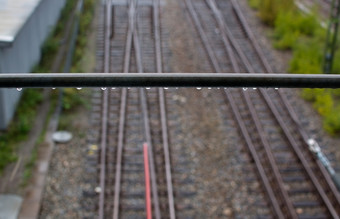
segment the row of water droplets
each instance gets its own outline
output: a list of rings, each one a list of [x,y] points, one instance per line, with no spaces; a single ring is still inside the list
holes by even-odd
[[[20,92],[20,90],[21,92],[23,88],[16,88],[16,90]],[[248,89],[249,88],[245,87],[241,89],[243,89],[243,91],[247,91]],[[218,88],[214,88],[215,89],[219,90],[220,89],[229,89],[227,88],[222,88],[216,87]],[[202,87],[196,87],[197,90],[202,90]],[[106,87],[102,87],[101,90],[103,90],[103,91],[107,89]],[[82,88],[80,87],[75,88],[78,90],[82,90]],[[165,90],[166,90],[170,89],[167,87],[162,88]],[[144,88],[148,90],[152,88],[149,87]],[[213,89],[213,88],[209,87],[207,89],[209,90]],[[251,89],[255,90],[258,88],[255,87]],[[112,89],[111,87],[112,90],[117,89],[113,87]],[[277,90],[280,88],[275,88],[273,89]],[[176,90],[180,88],[176,87],[175,90],[176,88]],[[51,88],[54,90],[57,88]],[[127,88],[130,89],[130,87]]]

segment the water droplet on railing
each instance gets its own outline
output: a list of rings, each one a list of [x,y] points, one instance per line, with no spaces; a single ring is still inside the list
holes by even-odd
[[[100,187],[96,187],[95,190],[96,193],[100,193],[102,191]]]
[[[102,91],[106,90],[106,87],[102,87],[101,90],[104,90]]]
[[[110,89],[114,90],[117,88],[113,87]]]
[[[164,87],[164,90],[168,90],[168,87]]]
[[[75,89],[80,90],[83,88],[79,87]]]
[[[52,90],[55,90],[57,88],[52,88]]]
[[[151,89],[149,88],[151,87],[146,87],[147,90]]]
[[[247,91],[248,88],[244,87],[243,90],[243,91]]]
[[[280,88],[275,88],[275,90],[278,90]]]
[[[254,86],[253,90],[257,90],[256,86],[255,88]]]
[[[22,88],[16,88],[18,92],[19,90],[19,92],[22,91]]]
[[[200,87],[195,88],[198,90],[199,90],[203,89]]]

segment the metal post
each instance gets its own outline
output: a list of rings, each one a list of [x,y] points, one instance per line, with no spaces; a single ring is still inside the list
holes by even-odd
[[[331,10],[329,24],[327,32],[326,41],[325,53],[323,70],[325,74],[329,74],[333,72],[332,71],[334,57],[336,50],[337,39],[339,22],[340,16],[340,0],[332,0]]]

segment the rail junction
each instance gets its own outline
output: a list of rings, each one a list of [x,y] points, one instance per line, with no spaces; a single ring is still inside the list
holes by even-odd
[[[176,119],[169,104],[177,85],[172,86],[169,78],[169,87],[156,87],[162,80],[160,75],[159,80],[149,87],[135,87],[131,81],[131,87],[105,86],[93,91],[93,104],[91,116],[95,122],[92,128],[99,131],[96,140],[99,144],[98,161],[96,165],[98,172],[98,201],[95,208],[99,218],[143,218],[151,216],[146,213],[145,188],[145,180],[150,180],[151,188],[152,216],[156,218],[192,218],[196,216],[192,201],[197,193],[191,186],[194,180],[185,156],[172,146],[172,138],[176,133],[170,124],[181,125]],[[252,166],[259,186],[258,192],[264,197],[264,210],[258,213],[257,217],[272,218],[340,218],[340,198],[335,171],[323,154],[318,143],[302,124],[291,100],[292,92],[282,89],[245,86],[241,88],[218,86],[215,90],[222,100],[226,114],[231,114],[240,139],[238,143],[241,152],[245,154],[244,162]],[[163,41],[161,15],[161,2],[157,0],[142,0],[114,1],[106,0],[101,6],[100,24],[98,28],[97,53],[97,71],[108,74],[121,73],[128,78],[127,74],[136,75],[130,81],[138,79],[138,75],[163,74],[169,54]],[[256,79],[255,72],[274,73],[273,69],[247,22],[237,0],[185,0],[181,3],[198,40],[203,51],[202,60],[215,80],[223,73],[238,72]],[[145,179],[144,170],[145,161],[149,163],[150,179]],[[147,145],[148,162],[143,159],[143,144]],[[55,77],[50,86],[67,83]],[[323,76],[323,80],[332,79],[333,76]],[[202,84],[208,83],[208,79],[202,78]],[[10,86],[23,85],[19,81]],[[177,79],[187,77],[182,74]],[[98,76],[105,77],[104,73]]]
[[[260,182],[270,210],[267,214],[277,218],[338,218],[340,211],[340,196],[332,177],[323,164],[310,149],[314,146],[310,136],[305,132],[284,91],[273,89],[229,88],[220,90],[225,99],[225,103],[232,112],[244,145],[251,161],[255,165],[259,182]],[[153,217],[158,218],[179,216],[174,189],[180,185],[174,184],[173,171],[171,167],[171,158],[178,155],[171,154],[168,129],[166,96],[167,88],[103,88],[98,98],[97,112],[101,122],[100,133],[99,193],[98,212],[99,218],[125,218],[145,216],[143,155],[141,146],[145,141],[148,146]],[[164,59],[162,54],[161,29],[159,9],[161,4],[156,0],[149,3],[131,0],[124,4],[117,4],[106,0],[104,22],[100,33],[102,40],[100,45],[103,53],[98,52],[99,60],[103,60],[101,71],[105,73],[153,72],[162,73]],[[225,1],[207,0],[194,1],[185,0],[185,6],[200,39],[209,61],[211,72],[219,73],[226,72],[240,72],[249,73],[273,71],[250,29],[236,0]]]

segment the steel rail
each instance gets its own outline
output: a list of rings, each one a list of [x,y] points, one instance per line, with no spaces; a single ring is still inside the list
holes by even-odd
[[[168,132],[167,115],[165,103],[165,95],[163,89],[159,88],[158,91],[159,97],[160,111],[162,136],[164,155],[165,162],[166,180],[167,184],[168,202],[169,211],[170,219],[175,219],[176,217],[172,181],[171,165],[170,158],[169,143]],[[160,6],[159,0],[153,0],[153,6],[154,40],[155,44],[156,64],[156,69],[157,73],[163,73],[162,64],[161,41],[160,32],[159,9],[159,4]]]
[[[270,181],[266,174],[263,166],[254,146],[247,129],[245,124],[241,117],[241,115],[237,109],[235,101],[230,92],[224,89],[224,93],[232,109],[232,111],[239,125],[240,130],[245,140],[247,146],[254,161],[256,166],[265,190],[269,197],[271,201],[272,206],[275,213],[278,218],[285,218],[280,205],[270,184]],[[195,25],[197,29],[201,29],[201,25],[199,21],[195,10],[190,0],[185,0],[190,13],[196,25]],[[215,71],[218,72],[220,71],[220,67],[218,63],[213,61],[217,59],[214,53],[208,53],[209,59],[211,62]],[[212,50],[211,47],[210,42],[203,40],[205,36],[205,32],[202,32],[200,36],[206,50],[207,51]]]
[[[255,47],[256,52],[260,55],[260,59],[264,66],[267,73],[269,72],[273,72],[273,70],[269,64],[268,61],[263,54],[263,53],[245,19],[241,12],[239,7],[235,1],[232,1],[235,6],[235,10],[244,26],[247,34]],[[306,147],[310,147],[308,145],[308,141],[310,138],[306,132],[303,128],[296,114],[283,91],[279,90],[279,95],[292,119],[297,126],[300,133],[304,141]],[[316,160],[318,166],[330,189],[335,197],[336,202],[340,205],[340,195],[337,188],[328,172],[319,159],[317,159],[313,156]]]
[[[158,192],[157,178],[156,174],[154,158],[153,148],[150,125],[148,107],[147,98],[145,90],[142,88],[139,89],[141,101],[141,105],[143,117],[145,134],[146,141],[148,145],[149,161],[150,174],[152,193],[152,200],[154,209],[155,217],[157,219],[161,219],[160,206]],[[136,60],[138,73],[144,73],[142,62],[141,52],[138,33],[137,24],[136,20],[135,19],[133,33],[134,45]]]
[[[260,93],[264,98],[271,111],[283,130],[295,153],[298,157],[300,161],[303,165],[307,173],[314,185],[320,196],[324,202],[333,218],[339,218],[337,211],[331,202],[325,191],[314,172],[310,167],[307,161],[299,147],[298,144],[290,133],[280,114],[277,110],[275,105],[272,101],[267,92],[260,88]],[[262,52],[260,48],[241,11],[236,1],[232,0],[231,1],[236,12],[236,13],[240,19],[243,26],[257,53],[261,60],[263,65],[267,72],[273,72],[268,62]],[[290,116],[296,124],[305,144],[307,144],[307,134],[302,128],[298,121],[295,113],[285,96],[280,90],[279,94]],[[332,180],[329,180],[330,178],[326,170],[321,163],[322,162],[317,162],[318,167],[325,178],[328,185],[331,189],[339,206],[338,192]]]
[[[305,146],[308,147],[308,142],[310,138],[306,132],[303,128],[295,112],[292,107],[283,91],[279,90],[279,93],[280,97],[285,104],[284,104],[286,108],[292,119],[297,126],[300,133],[305,143]],[[245,22],[246,30],[247,33],[250,37],[251,35],[250,39],[253,43],[255,46],[256,52],[261,55],[260,59],[264,65],[267,72],[273,72],[273,71],[267,60],[263,54],[261,49],[254,37],[252,32],[248,26],[243,15],[239,14],[240,18],[241,18],[243,23]],[[338,204],[340,204],[340,195],[336,186],[333,181],[331,177],[324,166],[319,159],[316,159],[317,164],[323,176],[326,180]],[[234,9],[240,12],[239,6]],[[237,7],[236,2],[234,2],[234,3]]]
[[[141,74],[137,73],[86,73],[82,74],[76,73],[52,73],[24,74],[20,73],[18,74],[0,74],[0,88],[29,88],[48,87],[52,88],[59,87],[144,87],[247,87],[280,88],[340,88],[340,75],[327,75],[305,74],[286,74],[238,73],[161,73],[145,73]]]
[[[265,99],[267,104],[270,108],[274,116],[280,125],[285,134],[285,135],[300,161],[319,194],[323,200],[333,218],[339,218],[338,214],[336,210],[332,204],[324,189],[319,181],[319,178],[317,177],[307,161],[297,143],[293,137],[290,133],[288,128],[280,114],[277,110],[274,104],[271,100],[267,93],[263,92],[263,95]]]
[[[188,9],[193,22],[196,29],[199,33],[200,38],[209,57],[213,57],[214,56],[214,52],[211,46],[207,46],[209,45],[209,41],[207,36],[203,28],[200,23],[197,13],[196,13],[191,1],[192,0],[185,0],[186,6],[187,4],[187,9]],[[215,70],[215,72],[221,72],[221,70],[219,66],[216,58],[212,59],[211,58],[209,59],[212,65]]]
[[[269,162],[270,169],[275,180],[275,186],[279,188],[279,194],[284,202],[281,204],[281,208],[286,208],[290,218],[298,218],[297,214],[286,190],[280,172],[270,148],[269,142],[267,140],[264,136],[260,134],[260,140],[262,144],[265,151],[265,154]],[[215,0],[207,0],[209,6],[214,13],[215,18],[218,23],[220,29],[222,29],[222,33],[226,38],[230,40],[236,51],[236,54],[240,56],[240,58],[246,67],[248,71],[253,71],[252,67],[245,55],[242,51],[231,33],[231,32],[224,21],[220,11],[217,7]],[[251,99],[249,93],[242,93],[248,108],[251,114],[251,117],[254,122],[256,129],[258,133],[263,133],[263,130],[260,124],[260,122],[253,104],[252,105]],[[237,64],[235,59],[231,59],[232,65],[233,67],[233,71],[238,71],[239,68]],[[228,53],[228,59],[235,56],[229,52]],[[232,48],[228,48],[228,52],[230,49]],[[250,150],[255,150],[251,148]],[[237,66],[237,68],[234,67]]]
[[[249,133],[239,111],[238,110],[235,101],[230,92],[226,91],[224,91],[225,94],[232,109],[232,111],[239,125],[239,127],[248,147],[248,148],[257,168],[259,174],[262,182],[264,184],[264,188],[268,195],[270,200],[271,200],[271,204],[275,213],[278,218],[285,218],[280,204],[276,197],[275,193],[270,183],[269,177],[267,176],[263,166],[261,162],[261,160],[254,146]]]
[[[127,102],[127,96],[128,92],[127,88],[123,88],[122,91],[120,100],[121,102],[120,106],[119,125],[117,148],[116,162],[115,183],[114,190],[113,215],[113,219],[119,219],[119,206],[121,186],[122,162],[123,150],[124,142],[124,136],[125,122]],[[134,12],[133,4],[130,4],[128,13],[129,21],[127,37],[125,47],[125,51],[123,69],[124,73],[128,73],[130,65],[130,58],[132,47],[132,39],[133,23],[130,21],[133,20]]]
[[[100,167],[100,188],[101,190],[99,196],[99,202],[98,215],[100,219],[104,219],[105,192],[105,183],[106,179],[105,175],[106,169],[106,152],[107,144],[108,112],[108,106],[109,94],[107,90],[102,91],[102,110],[101,133],[101,144]],[[105,46],[104,51],[104,72],[107,73],[110,71],[109,64],[110,39],[111,15],[111,0],[107,0],[105,5],[106,9],[106,21],[104,45]]]
[[[265,137],[260,134],[260,140],[264,148],[266,157],[270,165],[269,166],[273,176],[275,186],[279,188],[279,194],[284,202],[280,204],[280,208],[282,209],[286,208],[288,214],[290,218],[298,218],[295,210],[287,192],[284,185],[282,178],[275,160],[270,148],[269,143]],[[237,55],[239,55],[242,61],[248,69],[252,68],[244,53],[240,52],[241,49],[232,35],[231,32],[225,22],[221,13],[216,4],[215,0],[206,0],[209,6],[212,11],[219,28],[222,30],[223,39],[226,39],[231,42],[235,50]],[[252,103],[250,98],[249,93],[241,93],[244,97],[247,106],[251,114],[251,117],[255,125],[256,129],[258,133],[263,133],[263,130],[261,126],[255,109]],[[235,54],[232,50],[230,43],[228,43],[226,48],[228,57],[231,61],[233,71],[239,71],[239,67],[235,59]],[[248,144],[248,145],[254,160],[258,160],[258,153],[253,144]],[[243,132],[247,131],[244,124],[243,120],[241,119],[241,115],[237,115],[238,122],[244,126],[242,130]],[[261,163],[260,175],[264,169]],[[231,94],[226,93],[232,99],[234,104],[236,104],[232,98]],[[248,131],[246,135],[243,134],[247,139],[249,136]],[[238,114],[237,110],[233,109],[234,114]],[[265,186],[271,186],[266,184]],[[265,159],[261,159],[262,161]],[[250,139],[247,140],[250,141]]]
[[[237,2],[238,1],[232,0],[232,3],[235,10],[242,23],[245,28],[246,32],[253,44],[256,51],[259,55],[261,61],[267,73],[272,72],[273,72],[273,70],[269,64],[268,60],[266,59],[249,26],[246,21],[245,17],[243,15]],[[306,132],[302,127],[301,123],[300,123],[296,114],[292,107],[283,91],[279,90],[278,92],[279,92],[280,97],[284,103],[285,108],[286,107],[287,111],[296,125],[297,125],[299,131],[304,141],[306,147],[308,147],[308,142],[309,138],[307,133]],[[320,168],[322,174],[326,179],[327,182],[331,189],[332,193],[333,195],[334,193],[335,198],[339,205],[340,205],[340,196],[338,191],[327,171],[324,166],[323,166],[319,160],[317,160],[318,167]]]
[[[217,22],[220,30],[222,30],[222,38],[224,45],[225,49],[232,64],[232,68],[234,72],[240,72],[240,69],[237,63],[236,58],[233,54],[232,45],[236,45],[238,44],[234,44],[231,40],[231,43],[227,36],[230,31],[223,21],[223,16],[219,10],[217,8],[215,1],[211,0],[208,0],[206,1],[208,5],[213,12],[215,19]]]
[[[259,135],[261,142],[264,147],[266,157],[268,160],[271,172],[274,177],[276,186],[279,188],[279,194],[284,202],[281,204],[281,208],[286,208],[290,218],[298,218],[297,214],[286,190],[280,172],[270,148],[269,142],[267,140],[263,135]],[[237,55],[239,55],[241,59],[249,71],[252,67],[249,62],[246,58],[244,53],[242,53],[240,48],[224,21],[220,11],[217,7],[215,0],[207,0],[209,5],[211,9],[214,13],[213,13],[217,22],[218,22],[219,28],[223,30],[222,32],[223,36],[231,41],[236,51]],[[256,129],[258,133],[263,133],[263,130],[260,124],[260,122],[253,104],[252,105],[251,99],[249,93],[242,93],[245,99],[248,108],[251,114],[251,117],[254,122]],[[238,66],[235,59],[231,59],[232,65],[233,67],[233,71],[239,71]],[[234,55],[228,52],[228,58],[234,57]],[[232,49],[228,48],[228,51]],[[237,66],[237,68],[234,67]]]

